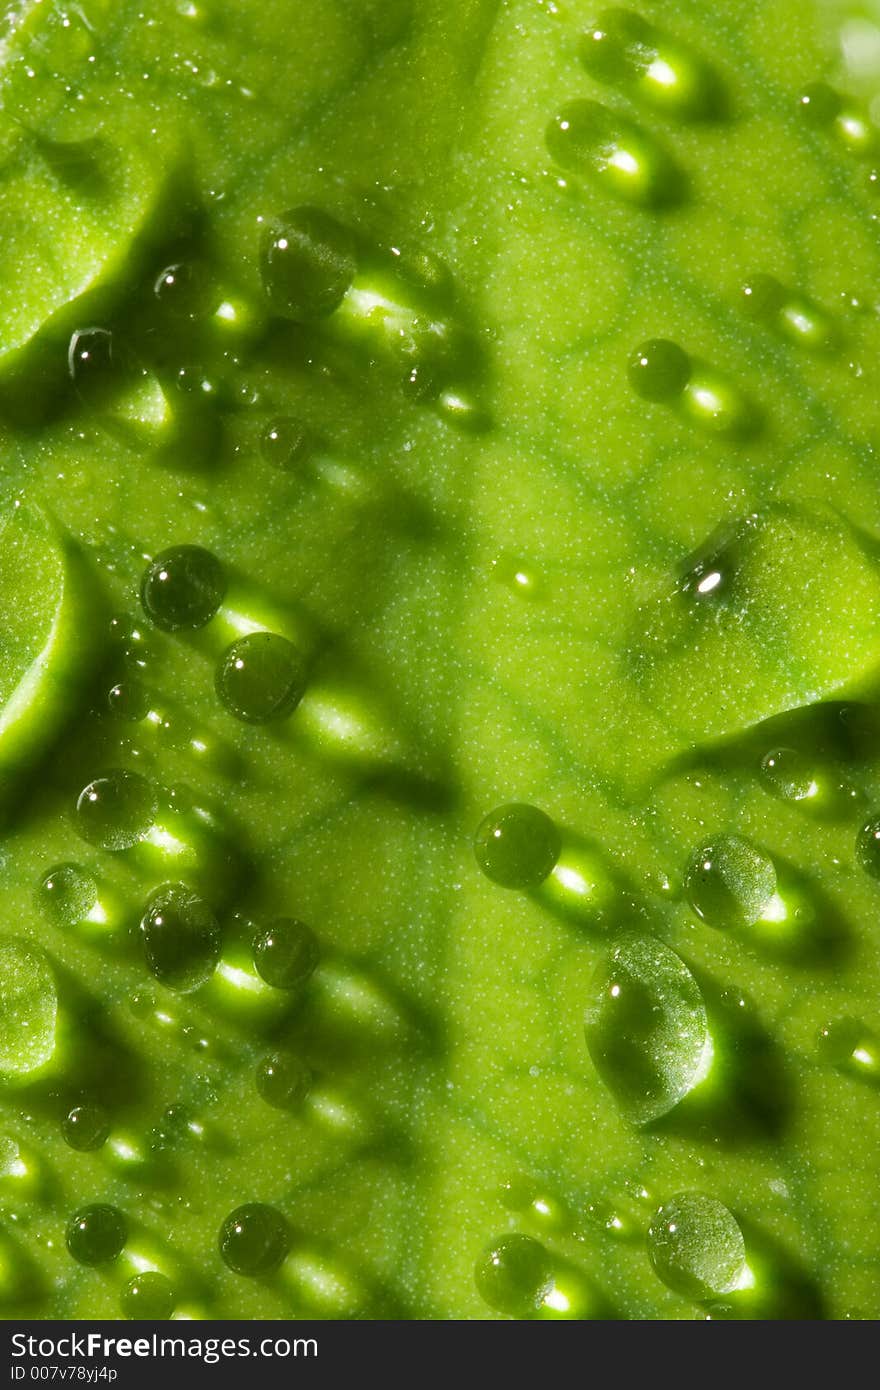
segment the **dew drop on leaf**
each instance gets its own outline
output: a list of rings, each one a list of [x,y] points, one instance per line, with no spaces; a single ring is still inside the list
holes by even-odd
[[[237,640],[226,651],[221,658],[216,671],[215,684],[218,697],[228,712],[244,722],[260,724],[283,719],[290,715],[298,705],[306,689],[306,664],[298,648],[286,638],[272,632],[256,632]]]
[[[692,856],[685,875],[685,889],[688,900],[699,917],[713,927],[724,929],[753,926],[770,907],[776,890],[776,872],[771,858],[745,837],[734,835],[722,835],[697,849]]]
[[[648,1252],[655,1272],[673,1290],[695,1299],[708,1299],[730,1293],[743,1286],[748,1276],[745,1242],[740,1226],[728,1208],[716,1199],[698,1192],[691,1192],[675,1196],[656,1210],[648,1232]]]
[[[318,943],[313,932],[306,924],[291,918],[281,918],[271,923],[256,935],[253,942],[253,956],[256,969],[265,982],[276,989],[293,990],[303,986],[315,971],[320,955]]]
[[[585,1017],[585,1033],[588,1050],[597,1072],[614,1095],[623,1113],[636,1124],[646,1124],[667,1114],[705,1078],[711,1065],[713,1048],[705,1002],[696,980],[680,957],[659,941],[632,935],[619,941],[593,977]]]
[[[303,322],[319,320],[332,314],[342,301],[353,280],[356,268],[354,245],[351,235],[337,220],[322,210],[314,207],[300,207],[291,210],[270,222],[264,230],[260,248],[260,263],[264,288],[273,308],[281,315]]]
[[[147,835],[155,822],[158,809],[158,796],[154,785],[140,774],[126,770],[114,769],[89,783],[80,794],[76,807],[75,820],[77,832],[89,843],[104,850],[117,851],[133,847]]]
[[[518,1318],[526,1318],[533,1315],[539,1310],[554,1284],[554,1268],[552,1259],[543,1245],[531,1237],[519,1233],[498,1238],[484,1253],[476,1264],[475,1281],[480,1296],[494,1310]]]
[[[66,862],[55,866],[46,873],[40,882],[38,890],[38,898],[42,907],[54,921],[63,926],[74,926],[86,919],[93,910],[98,900],[98,885],[93,875],[78,863]]]
[[[95,1103],[86,1102],[73,1107],[64,1118],[61,1127],[63,1136],[68,1145],[75,1150],[82,1152],[90,1152],[101,1148],[110,1135],[110,1123],[108,1115],[103,1106]]]
[[[167,1320],[174,1311],[176,1301],[176,1293],[170,1280],[158,1270],[147,1270],[132,1278],[124,1287],[120,1295],[120,1309],[127,1318],[152,1321]]]
[[[66,1240],[69,1253],[79,1263],[92,1266],[110,1263],[118,1257],[125,1245],[128,1235],[127,1223],[123,1213],[113,1206],[106,1204],[94,1204],[82,1208],[74,1216],[67,1227]]]
[[[279,1266],[287,1255],[290,1245],[290,1235],[287,1222],[282,1213],[270,1205],[259,1203],[248,1203],[237,1208],[224,1220],[219,1237],[219,1250],[224,1263],[235,1273],[251,1277],[267,1274]]]
[[[474,852],[478,865],[486,876],[499,886],[523,890],[537,887],[547,878],[558,860],[562,846],[560,833],[550,817],[536,807],[521,803],[512,803],[494,810],[479,824],[474,841]]]
[[[159,889],[151,896],[141,920],[144,951],[149,970],[166,987],[182,993],[189,993],[203,985],[213,974],[220,956],[221,937],[217,919],[207,904],[183,884],[168,884]]]
[[[165,550],[154,559],[145,572],[141,584],[140,597],[145,614],[157,627],[168,632],[200,629],[214,617],[225,596],[226,580],[223,567],[215,555],[200,546],[182,545]]]

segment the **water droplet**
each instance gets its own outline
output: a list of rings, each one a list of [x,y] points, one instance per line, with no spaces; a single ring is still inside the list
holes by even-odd
[[[533,600],[541,596],[543,589],[542,576],[536,567],[525,560],[502,554],[493,563],[493,572],[496,579],[518,597]]]
[[[541,810],[528,804],[512,803],[495,810],[485,817],[478,828],[474,840],[474,851],[477,862],[483,873],[495,883],[508,888],[524,890],[535,888],[543,882],[554,868],[562,848],[561,836],[553,821]]]
[[[545,1185],[524,1175],[516,1175],[502,1184],[500,1196],[503,1203],[509,1210],[518,1212],[535,1224],[547,1230],[561,1231],[570,1228],[571,1218],[565,1203],[546,1189]]]
[[[771,859],[749,840],[735,835],[717,836],[712,842],[697,849],[691,859],[685,875],[685,890],[690,904],[699,917],[713,927],[724,929],[752,926],[762,918],[773,900],[777,886],[776,871]]]
[[[524,1235],[514,1234],[499,1238],[484,1253],[475,1266],[475,1280],[478,1292],[488,1306],[495,1310],[517,1318],[526,1318],[538,1312],[554,1285],[554,1264],[544,1246],[536,1240]]]
[[[80,1209],[68,1225],[66,1235],[67,1248],[72,1257],[81,1264],[93,1266],[109,1263],[116,1259],[123,1249],[128,1237],[127,1223],[123,1213],[113,1206],[105,1204],[93,1204]]]
[[[170,1280],[159,1271],[147,1270],[131,1279],[122,1290],[120,1297],[120,1309],[127,1318],[151,1321],[156,1320],[165,1320],[171,1317],[176,1304],[176,1293]]]
[[[86,1102],[73,1107],[62,1121],[62,1133],[65,1140],[72,1149],[82,1152],[88,1152],[100,1149],[110,1135],[110,1122],[106,1110],[99,1104]]]
[[[338,308],[351,284],[356,270],[354,242],[348,230],[324,211],[311,207],[301,207],[289,211],[269,223],[263,233],[260,250],[261,273],[266,293],[274,309],[282,315],[304,322],[319,320],[331,314]]]
[[[155,787],[140,774],[125,770],[115,769],[89,783],[82,791],[77,801],[75,819],[77,832],[89,843],[105,850],[118,851],[133,847],[147,835],[155,822],[158,809],[158,797]]]
[[[871,1029],[860,1021],[850,1017],[838,1019],[824,1026],[820,1033],[819,1044],[821,1052],[827,1062],[845,1072],[875,1085],[880,1081],[880,1041]]]
[[[275,418],[266,428],[262,434],[260,444],[262,455],[267,462],[284,471],[295,471],[311,454],[316,446],[311,428],[302,420],[293,416]]]
[[[150,972],[166,987],[182,993],[189,993],[203,985],[212,975],[220,958],[221,938],[217,919],[207,904],[183,884],[166,884],[155,892],[148,901],[141,923],[145,956]]]
[[[163,312],[177,319],[195,319],[203,317],[212,312],[218,298],[216,291],[212,286],[207,268],[201,261],[192,260],[172,263],[160,271],[154,283],[154,295]]]
[[[262,1203],[249,1203],[239,1207],[228,1216],[222,1225],[219,1238],[220,1255],[227,1266],[234,1272],[244,1276],[256,1277],[270,1272],[279,1266],[287,1255],[290,1244],[290,1234],[286,1219],[276,1208]]]
[[[284,719],[292,713],[302,698],[306,688],[306,662],[294,644],[276,633],[257,632],[237,640],[226,651],[218,664],[215,681],[217,695],[223,705],[231,714],[245,722],[258,724]]]
[[[64,863],[54,867],[45,874],[39,885],[38,894],[41,905],[56,922],[65,926],[74,926],[88,918],[98,900],[98,886],[94,876],[80,865],[73,863]]]
[[[75,331],[71,337],[68,349],[68,366],[69,374],[78,392],[91,400],[102,395],[116,376],[116,368],[113,335],[108,329],[94,326]]]
[[[2,939],[0,945],[0,1072],[8,1079],[12,1077],[22,1078],[38,1071],[51,1059],[55,1050],[58,1001],[55,979],[48,961],[42,954],[23,942],[12,939]]]
[[[311,929],[305,924],[295,919],[282,918],[273,922],[255,936],[253,943],[253,958],[256,969],[265,982],[277,989],[294,990],[302,987],[312,975],[320,958],[318,941]]]
[[[785,301],[786,291],[778,280],[769,275],[757,273],[742,288],[742,305],[745,312],[756,319],[769,320],[777,314]]]
[[[149,696],[145,687],[136,678],[129,678],[113,685],[107,693],[107,707],[113,717],[122,721],[135,723],[141,721],[149,711]]]
[[[733,1214],[719,1201],[702,1193],[692,1192],[676,1196],[658,1208],[648,1232],[648,1251],[656,1274],[673,1290],[695,1299],[714,1298],[744,1287],[749,1275],[743,1234]]]
[[[718,77],[700,57],[633,12],[616,7],[602,12],[592,28],[582,39],[579,51],[581,60],[588,72],[599,81],[622,87],[637,100],[662,113],[686,120],[709,119],[723,114],[726,102],[723,85]]]
[[[690,970],[674,952],[657,940],[632,936],[621,940],[595,974],[585,1015],[585,1035],[589,1053],[599,1075],[615,1096],[624,1114],[636,1124],[646,1124],[667,1114],[707,1076],[714,1055],[704,998]]]
[[[654,402],[669,402],[680,396],[687,384],[691,374],[691,361],[683,349],[673,342],[665,339],[653,339],[644,343],[633,353],[628,366],[628,378],[633,389],[641,398]]]
[[[799,109],[804,118],[817,125],[826,125],[835,119],[841,108],[841,99],[838,93],[825,83],[817,82],[808,85],[801,94],[798,100]]]
[[[855,856],[858,864],[867,874],[876,879],[880,879],[880,812],[872,814],[868,820],[859,829],[856,840]]]
[[[275,1109],[294,1111],[299,1109],[310,1091],[313,1079],[310,1069],[298,1058],[288,1052],[276,1051],[264,1058],[258,1066],[256,1076],[257,1090],[264,1100]]]
[[[685,190],[685,181],[682,173],[666,150],[647,132],[623,116],[593,101],[579,100],[566,104],[552,120],[546,132],[546,143],[553,158],[567,171],[590,176],[609,192],[621,200],[645,207],[656,208],[681,201]]]
[[[141,603],[148,618],[159,628],[168,632],[200,629],[214,617],[226,594],[226,577],[220,561],[210,552],[198,546],[182,545],[165,550],[154,559],[143,576],[140,593]]]
[[[819,790],[818,783],[813,774],[813,763],[804,754],[794,748],[781,747],[770,750],[761,760],[760,769],[762,780],[767,789],[782,800],[798,802],[815,798]]]

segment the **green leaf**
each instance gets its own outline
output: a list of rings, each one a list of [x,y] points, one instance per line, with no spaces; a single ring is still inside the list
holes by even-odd
[[[0,1212],[29,1261],[3,1260],[0,1297],[10,1317],[136,1317],[144,1271],[155,1274],[155,1306],[178,1317],[844,1318],[878,1316],[877,1083],[878,566],[876,137],[867,112],[880,85],[873,20],[779,3],[676,4],[594,16],[533,0],[378,5],[369,0],[208,0],[143,7],[86,2],[77,13],[27,8],[7,41],[0,213],[16,230],[0,313],[11,377],[0,476],[10,506],[0,569],[10,649],[5,706],[20,711],[39,764],[16,788],[0,880],[23,952],[58,982],[53,1065],[4,1087]],[[171,627],[141,596],[181,545],[211,552],[182,570]],[[88,1208],[113,1228],[91,1265],[69,1254],[70,1224]],[[68,378],[68,335],[100,328],[106,353],[92,378]],[[89,647],[79,692],[53,661],[27,685],[60,610],[59,656]],[[57,165],[59,141],[94,148],[105,190]],[[74,540],[92,579],[69,610],[63,559]]]

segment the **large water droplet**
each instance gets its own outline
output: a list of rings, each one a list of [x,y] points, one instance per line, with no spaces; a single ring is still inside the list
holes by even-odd
[[[711,926],[723,929],[753,926],[768,911],[777,888],[776,872],[772,860],[748,839],[735,835],[717,836],[710,844],[702,845],[692,856],[685,875],[685,887],[688,899],[696,914]]]
[[[58,1002],[56,985],[49,963],[42,954],[23,942],[4,938],[0,944],[0,1075],[22,1078],[37,1071],[51,1059],[55,1049]]]
[[[98,901],[98,886],[94,876],[80,865],[73,863],[63,863],[55,866],[44,875],[37,890],[40,904],[59,925],[74,926],[87,919]]]
[[[66,1239],[68,1251],[79,1263],[91,1266],[109,1263],[116,1259],[124,1248],[128,1235],[127,1223],[123,1213],[116,1208],[106,1204],[93,1204],[80,1209],[72,1219],[67,1228]]]
[[[170,1280],[160,1272],[155,1270],[148,1270],[137,1275],[126,1284],[120,1295],[120,1309],[127,1318],[151,1321],[169,1319],[174,1310],[176,1301],[176,1293]]]
[[[283,918],[273,922],[255,936],[253,944],[253,956],[256,969],[265,982],[276,989],[293,990],[302,987],[312,975],[319,961],[320,953],[317,939],[309,927],[298,920]]]
[[[254,1277],[269,1273],[281,1264],[289,1251],[290,1237],[288,1225],[282,1213],[272,1206],[260,1203],[249,1203],[239,1207],[230,1214],[222,1224],[219,1239],[220,1255],[227,1266],[237,1274]]]
[[[156,626],[165,631],[196,630],[204,626],[214,617],[226,593],[226,579],[222,564],[211,552],[195,545],[182,545],[162,551],[148,567],[142,579],[140,595],[145,614]]]
[[[486,1303],[495,1310],[517,1318],[526,1318],[538,1312],[554,1285],[554,1264],[545,1247],[539,1241],[524,1235],[514,1234],[499,1238],[484,1253],[475,1266],[475,1280],[478,1291]]]
[[[259,724],[284,719],[294,711],[306,690],[306,663],[298,648],[284,637],[270,632],[257,632],[237,640],[226,650],[217,667],[215,682],[218,698],[230,713],[245,722]]]
[[[676,1196],[657,1210],[648,1232],[648,1250],[655,1272],[670,1288],[691,1298],[706,1299],[728,1294],[743,1286],[748,1277],[744,1236],[735,1217],[720,1201],[700,1193],[692,1192]]]
[[[213,974],[220,957],[221,937],[217,919],[206,903],[183,884],[166,884],[151,896],[141,921],[145,956],[149,970],[163,985],[178,992],[189,993],[203,985]]]
[[[80,794],[76,808],[76,829],[86,842],[106,850],[118,851],[133,847],[147,835],[155,822],[158,809],[158,797],[155,787],[142,775],[127,770],[115,769],[89,783]]]
[[[539,808],[524,803],[512,803],[493,810],[480,824],[474,837],[474,851],[477,862],[484,874],[494,882],[504,887],[523,890],[538,887],[554,868],[562,848],[561,836],[553,821]]]
[[[351,284],[357,269],[353,239],[347,229],[326,212],[312,207],[300,207],[287,212],[268,224],[261,239],[260,262],[264,287],[273,307],[280,314],[305,323],[331,315],[340,304]]]
[[[635,1123],[646,1124],[667,1114],[707,1076],[714,1053],[704,998],[690,970],[674,952],[657,940],[632,936],[620,941],[597,971],[591,984],[591,997],[585,1013],[585,1035],[590,1056],[601,1078],[614,1094],[623,1113]]]
[[[819,1041],[820,1050],[826,1061],[843,1071],[875,1086],[880,1084],[880,1041],[875,1033],[861,1021],[851,1017],[838,1019],[824,1026],[820,1032]]]

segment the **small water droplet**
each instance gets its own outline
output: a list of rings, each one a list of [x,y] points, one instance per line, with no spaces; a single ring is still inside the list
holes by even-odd
[[[260,444],[262,455],[267,462],[283,471],[291,472],[297,469],[311,454],[315,447],[315,440],[311,429],[303,420],[293,416],[275,418],[266,428],[262,434]]]
[[[320,958],[320,951],[317,938],[307,925],[295,919],[282,918],[275,921],[256,934],[253,943],[253,958],[256,969],[265,982],[276,989],[293,990],[301,988],[313,974]]]
[[[125,1286],[120,1295],[120,1309],[127,1318],[151,1321],[165,1320],[171,1317],[176,1304],[176,1293],[170,1280],[160,1272],[155,1270],[147,1270],[133,1277]]]
[[[654,402],[669,402],[679,397],[688,383],[691,373],[691,360],[681,347],[667,339],[653,339],[644,343],[633,353],[628,365],[628,378],[633,389],[641,398]]]
[[[165,550],[156,557],[147,569],[141,582],[140,597],[145,614],[157,627],[168,632],[200,629],[214,617],[226,594],[226,577],[220,561],[210,552],[198,546],[182,545]]]
[[[38,894],[41,905],[55,921],[64,926],[74,926],[88,918],[98,900],[98,886],[94,876],[80,865],[73,863],[64,863],[54,867],[45,874],[39,885]]]
[[[310,1068],[290,1052],[276,1051],[267,1056],[259,1063],[256,1074],[257,1089],[262,1098],[272,1107],[280,1110],[295,1111],[301,1107],[311,1088],[313,1078]]]
[[[110,1135],[110,1121],[104,1107],[95,1103],[86,1102],[75,1106],[69,1111],[62,1122],[62,1133],[65,1140],[71,1148],[81,1152],[89,1152],[101,1148]]]
[[[223,655],[217,667],[215,682],[217,695],[224,707],[237,718],[245,722],[259,724],[284,719],[296,709],[306,690],[306,663],[298,648],[286,638],[272,632],[256,632],[234,642]]]
[[[113,1206],[105,1204],[93,1204],[80,1209],[68,1224],[66,1235],[67,1248],[72,1257],[81,1264],[93,1266],[109,1263],[116,1259],[124,1248],[128,1235],[127,1223],[123,1213]]]
[[[620,941],[598,969],[592,981],[585,1017],[585,1040],[594,1066],[628,1118],[638,1124],[646,1124],[670,1112],[708,1075],[714,1052],[704,998],[690,970],[674,952],[657,940],[633,936]]]
[[[116,376],[116,362],[113,335],[109,329],[93,326],[75,331],[71,337],[68,349],[68,368],[70,377],[79,393],[90,400],[101,397]]]
[[[221,938],[217,919],[207,904],[183,884],[167,884],[156,891],[148,901],[141,923],[146,961],[151,973],[165,986],[178,992],[189,993],[203,985],[213,974],[220,957]]]
[[[699,917],[711,926],[724,929],[752,926],[760,920],[769,909],[777,888],[776,872],[772,859],[750,841],[737,835],[717,836],[713,841],[698,848],[692,856],[685,875],[685,889],[690,904]]]
[[[697,1192],[680,1194],[658,1208],[648,1232],[648,1251],[656,1274],[673,1290],[695,1299],[714,1298],[744,1287],[749,1275],[744,1237],[734,1215],[719,1200]]]
[[[267,1274],[279,1266],[287,1255],[290,1245],[290,1235],[286,1218],[275,1208],[263,1203],[248,1203],[239,1207],[226,1218],[220,1230],[219,1247],[221,1257],[230,1270],[238,1274],[251,1277]]]
[[[326,212],[314,207],[298,207],[265,224],[260,245],[260,263],[264,288],[273,308],[280,314],[302,322],[319,320],[333,313],[341,303],[353,280],[356,269],[354,242],[348,230]]]
[[[760,769],[762,780],[767,789],[782,800],[798,802],[811,800],[818,795],[819,785],[813,773],[813,761],[796,749],[784,747],[771,749],[761,760]]]
[[[116,851],[133,847],[147,835],[155,822],[158,809],[158,797],[155,787],[140,774],[125,770],[115,769],[89,783],[79,795],[75,817],[77,831],[87,842],[102,849]]]
[[[164,312],[175,319],[193,320],[204,317],[214,310],[218,297],[217,292],[212,286],[207,267],[198,260],[176,262],[164,267],[156,277],[153,290],[156,301]]]
[[[107,693],[107,705],[109,713],[115,718],[127,722],[135,723],[141,721],[149,711],[149,696],[147,690],[136,678],[130,677],[113,685]]]
[[[656,208],[680,202],[685,192],[685,177],[672,158],[652,135],[625,117],[596,102],[584,100],[567,103],[552,120],[546,132],[546,144],[553,158],[567,171],[589,176],[618,199],[643,207]]]
[[[880,1082],[880,1042],[875,1033],[859,1020],[850,1017],[836,1020],[824,1026],[820,1032],[819,1041],[820,1050],[826,1061],[848,1074],[876,1085]]]
[[[876,879],[880,879],[880,813],[873,813],[862,825],[857,833],[855,852],[856,861],[865,873]]]
[[[477,862],[484,874],[495,883],[507,888],[524,890],[538,887],[552,871],[560,855],[562,843],[559,831],[549,816],[535,806],[519,803],[512,803],[493,810],[479,825],[474,840],[474,851]]]
[[[497,1239],[482,1255],[475,1268],[475,1280],[478,1292],[488,1306],[495,1310],[517,1318],[527,1318],[538,1312],[554,1285],[554,1264],[545,1247],[535,1239],[521,1234],[513,1234]]]

